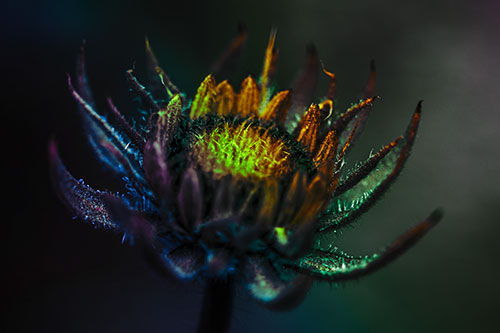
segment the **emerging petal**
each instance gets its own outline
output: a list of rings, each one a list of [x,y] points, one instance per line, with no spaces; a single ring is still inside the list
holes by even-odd
[[[210,73],[204,80],[199,87],[191,105],[190,116],[191,119],[195,119],[203,116],[209,113],[215,100],[216,90],[216,83],[214,78]]]

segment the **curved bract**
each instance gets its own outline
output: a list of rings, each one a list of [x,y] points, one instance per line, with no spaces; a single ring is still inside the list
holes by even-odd
[[[333,281],[352,279],[374,271],[396,258],[440,220],[441,213],[437,211],[404,234],[380,253],[363,257],[353,257],[331,246],[326,251],[313,245],[320,234],[332,232],[347,225],[373,205],[394,181],[408,158],[420,122],[421,102],[412,116],[407,131],[341,178],[341,166],[359,135],[377,97],[374,93],[375,71],[373,64],[363,99],[342,113],[334,109],[335,75],[322,68],[330,83],[326,98],[311,104],[320,65],[315,49],[309,46],[305,67],[291,90],[274,91],[271,85],[277,59],[275,45],[276,33],[272,32],[265,55],[263,71],[258,79],[248,75],[238,88],[225,81],[217,82],[216,75],[239,53],[246,38],[245,31],[241,31],[214,67],[214,73],[205,77],[192,100],[182,94],[159,65],[148,41],[146,47],[150,86],[142,85],[131,70],[126,71],[131,90],[141,102],[141,109],[147,113],[146,122],[131,126],[108,97],[110,112],[107,118],[96,110],[86,75],[82,49],[78,62],[75,84],[68,78],[70,92],[77,102],[89,141],[97,156],[108,168],[124,179],[128,192],[121,194],[96,190],[75,179],[62,164],[54,142],[50,144],[51,169],[55,187],[62,199],[77,217],[105,229],[115,229],[132,238],[172,274],[183,280],[232,278],[241,281],[259,302],[274,309],[289,309],[300,303],[314,279]]]

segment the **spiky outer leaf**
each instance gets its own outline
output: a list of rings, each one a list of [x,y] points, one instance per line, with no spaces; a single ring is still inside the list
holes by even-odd
[[[359,128],[356,132],[354,137],[350,139],[349,149],[353,149],[352,148],[356,140],[359,136],[363,129],[363,127],[371,111],[371,106],[376,99],[378,99],[378,96],[373,97],[371,96],[368,98],[364,99],[353,105],[338,117],[333,125],[334,129],[339,133],[339,141],[340,145],[344,145],[349,139],[355,127]]]
[[[442,216],[442,211],[438,208],[425,219],[400,236],[392,243],[379,253],[368,256],[355,257],[347,254],[335,248],[327,251],[321,250],[315,250],[290,265],[296,271],[318,278],[328,280],[333,282],[358,278],[381,268],[397,258],[418,241],[427,231],[438,223]]]
[[[378,156],[384,156],[375,163],[369,159],[364,166],[359,169],[363,171],[364,177],[356,181],[346,181],[351,187],[346,190],[346,186],[341,186],[342,194],[335,194],[327,210],[320,216],[317,231],[332,231],[345,226],[355,218],[359,216],[375,203],[389,187],[400,173],[410,153],[419,124],[421,109],[421,103],[419,103],[415,112],[413,115],[404,138],[387,151]],[[359,176],[354,173],[353,177]]]
[[[333,127],[340,133],[339,140],[340,145],[344,145],[348,139],[352,131],[354,136],[349,139],[350,143],[347,147],[346,155],[349,150],[351,150],[363,131],[363,129],[372,110],[372,104],[380,97],[375,95],[375,76],[376,76],[374,63],[372,60],[371,65],[370,76],[365,86],[362,100],[353,105],[336,119]],[[353,130],[354,126],[359,129],[353,132]]]
[[[128,122],[123,116],[109,96],[107,99],[108,104],[113,116],[118,122],[125,133],[132,141],[133,144],[141,150],[143,150],[145,142],[145,138],[136,131]]]
[[[143,178],[141,167],[142,160],[140,152],[134,145],[111,126],[105,117],[101,116],[74,88],[68,74],[68,85],[70,92],[76,101],[83,118],[85,130],[87,134],[89,142],[100,161],[104,163],[108,168],[118,174],[139,179]],[[127,173],[130,171],[134,174],[132,175]],[[124,163],[130,166],[130,170]]]
[[[58,153],[55,142],[51,140],[49,147],[50,168],[52,180],[57,193],[61,199],[70,209],[74,213],[76,217],[90,223],[96,227],[107,229],[113,229],[117,228],[110,215],[109,208],[105,203],[104,199],[106,195],[112,196],[117,200],[123,200],[119,197],[103,191],[96,190],[85,184],[81,180],[77,180],[70,174],[61,160]]]
[[[132,209],[122,200],[110,194],[104,194],[102,197],[103,201],[108,209],[110,216],[115,224],[119,226],[120,230],[129,234],[142,242],[147,244],[152,247],[156,236],[156,227],[145,217],[138,211]]]
[[[159,96],[159,97],[167,100],[171,98],[176,94],[181,94],[180,90],[176,86],[171,80],[164,70],[160,67],[157,58],[152,49],[149,41],[146,37],[145,43],[146,51],[146,57],[148,80],[148,89],[151,93],[152,96]],[[184,105],[187,103],[181,95],[182,103]]]
[[[144,107],[148,110],[150,114],[160,111],[160,107],[154,98],[151,94],[137,79],[134,75],[134,73],[132,69],[126,71],[126,77],[128,82],[130,86],[130,89],[132,93],[139,97]]]

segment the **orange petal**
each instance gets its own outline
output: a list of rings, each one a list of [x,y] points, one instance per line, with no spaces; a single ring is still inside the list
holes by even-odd
[[[303,144],[308,150],[311,154],[313,152],[315,147],[318,131],[320,119],[320,110],[317,104],[311,104],[308,110],[300,122],[295,130],[295,133],[297,137],[297,141]]]
[[[340,169],[343,163],[343,159],[345,154],[351,143],[359,127],[360,122],[360,118],[356,122],[356,123],[347,140],[340,151],[337,157],[333,181],[330,184],[329,190],[333,192],[337,186],[339,182],[340,176]]]
[[[261,91],[262,105],[265,105],[270,98],[271,93],[269,89],[268,89],[271,78],[275,71],[275,67],[277,58],[277,53],[274,49],[275,40],[276,36],[276,29],[272,29],[266,51],[265,56],[262,73],[260,79]]]
[[[259,223],[268,224],[272,222],[276,209],[279,198],[279,189],[278,182],[272,178],[268,178],[264,184],[264,191],[263,195],[262,202],[258,215],[258,219]]]
[[[357,120],[357,121],[354,128],[351,132],[347,140],[343,146],[339,154],[338,159],[340,162],[343,158],[345,153],[350,145],[359,126],[360,120]],[[340,166],[337,169],[337,171],[340,167]]]
[[[277,221],[277,226],[282,226],[287,225],[292,218],[294,214],[298,209],[300,204],[302,202],[306,192],[307,183],[306,175],[298,170],[294,175],[289,188],[284,198]]]
[[[264,110],[260,116],[260,118],[267,121],[272,120],[278,121],[279,123],[283,125],[289,108],[291,99],[291,95],[290,90],[286,90],[280,92],[273,97],[271,101],[267,104]]]
[[[300,225],[304,227],[314,222],[321,207],[326,199],[328,199],[328,196],[326,196],[327,190],[327,184],[323,175],[317,174],[309,184],[307,188],[307,193],[304,201],[299,210],[290,223],[290,225]]]
[[[215,99],[215,110],[218,115],[224,116],[229,114],[233,108],[235,100],[235,94],[233,89],[231,85],[225,80],[217,85],[215,90],[216,94]]]
[[[326,99],[319,103],[319,108],[322,110],[328,107],[330,114],[325,118],[328,118],[331,114],[332,109],[333,111],[333,100],[329,99]]]
[[[323,141],[313,160],[316,163],[318,170],[326,176],[329,182],[330,182],[333,175],[336,160],[335,156],[338,144],[338,137],[336,136],[336,132],[333,130],[329,131],[327,135]]]
[[[239,115],[246,117],[252,115],[257,115],[259,104],[260,93],[256,82],[254,78],[249,75],[242,83],[240,92],[237,96],[236,103],[236,110]]]

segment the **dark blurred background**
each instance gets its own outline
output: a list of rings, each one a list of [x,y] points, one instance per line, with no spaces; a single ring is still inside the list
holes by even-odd
[[[76,55],[83,39],[87,39],[87,58],[90,81],[101,111],[105,110],[105,98],[109,95],[130,118],[134,111],[123,73],[136,64],[138,76],[143,72],[144,38],[147,34],[163,66],[177,85],[191,97],[213,62],[235,34],[238,21],[248,26],[249,38],[240,73],[259,74],[268,35],[273,26],[278,29],[277,43],[280,55],[277,81],[279,88],[287,88],[304,59],[306,45],[314,42],[327,68],[338,75],[338,105],[343,109],[355,101],[368,75],[370,59],[376,60],[378,77],[377,92],[381,96],[359,145],[348,162],[355,163],[403,132],[418,100],[424,99],[424,113],[415,149],[398,181],[384,199],[336,241],[336,245],[357,256],[375,251],[439,206],[445,207],[445,219],[418,244],[386,269],[357,281],[337,287],[318,282],[300,307],[288,313],[268,312],[242,294],[237,298],[231,331],[235,332],[407,332],[465,331],[488,332],[498,329],[500,202],[500,107],[500,1],[324,1],[190,1],[149,3],[124,1],[7,1],[2,13],[2,93],[5,154],[3,160],[9,169],[4,175],[3,191],[7,196],[7,266],[4,285],[7,305],[6,332],[192,332],[198,319],[201,288],[167,282],[149,269],[134,246],[120,244],[120,235],[95,231],[89,225],[73,220],[51,190],[46,154],[47,140],[53,135],[58,141],[62,157],[72,173],[95,188],[117,188],[119,182],[102,169],[87,146],[75,105],[68,92],[65,73],[74,71]],[[318,88],[318,97],[325,93],[328,80],[324,77]]]

